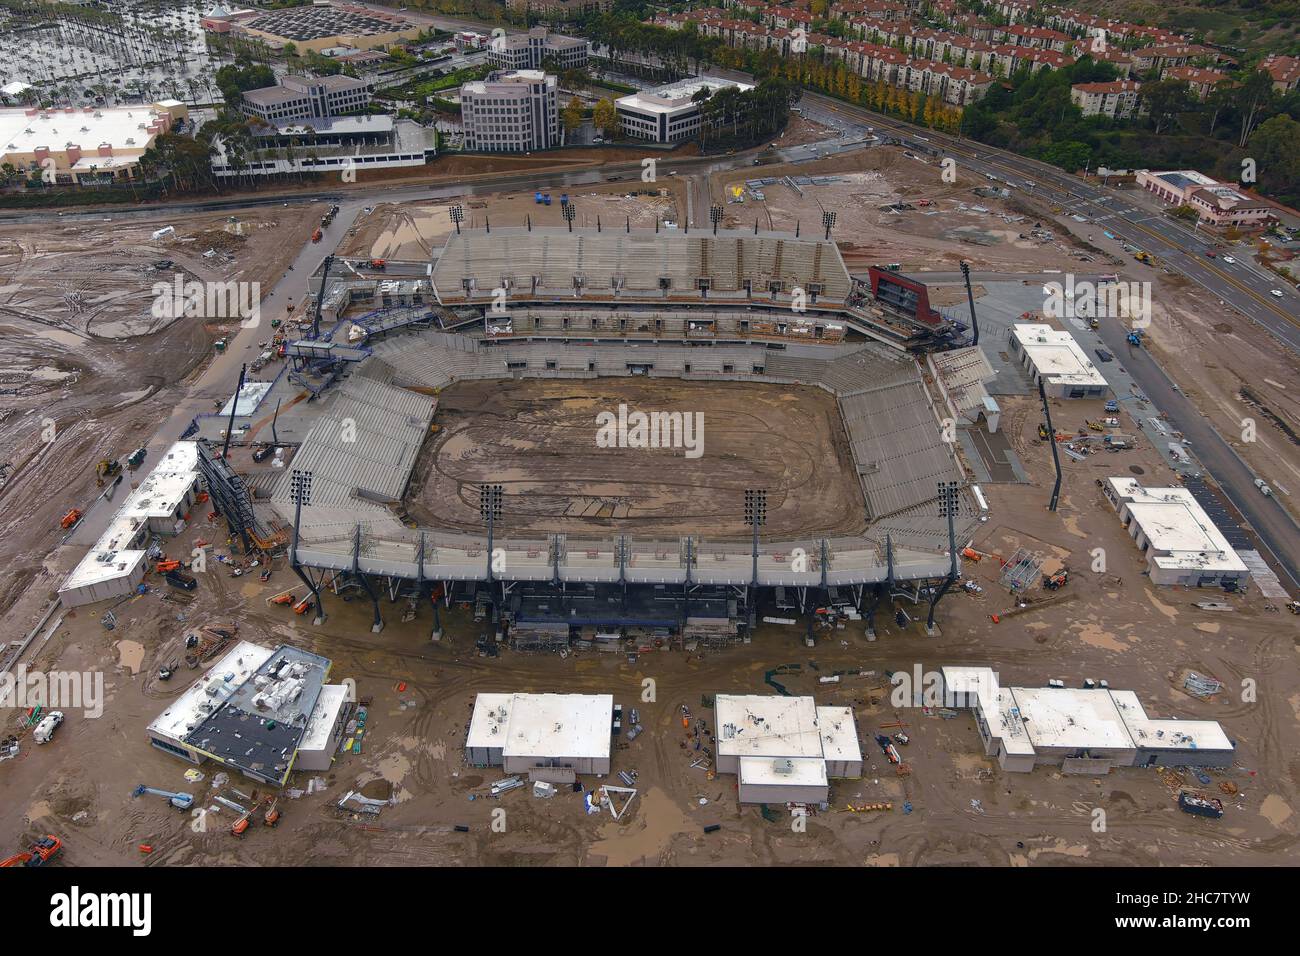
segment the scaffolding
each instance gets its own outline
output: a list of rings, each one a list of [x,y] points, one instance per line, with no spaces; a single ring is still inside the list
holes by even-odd
[[[1017,591],[1026,590],[1039,581],[1042,563],[1042,556],[1025,548],[1020,548],[1004,563],[1001,573],[1001,581],[1004,586]]]

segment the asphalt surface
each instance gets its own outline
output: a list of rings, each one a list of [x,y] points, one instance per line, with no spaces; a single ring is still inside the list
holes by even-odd
[[[877,115],[813,93],[806,93],[801,101],[805,116],[822,121],[822,116],[892,136],[907,146],[920,150],[933,149],[959,160],[958,168],[998,177],[1000,183],[1049,199],[1154,256],[1164,265],[1198,283],[1235,311],[1264,328],[1293,351],[1300,352],[1300,294],[1282,278],[1265,272],[1242,256],[1233,263],[1224,262],[1217,241],[1136,202],[1120,191],[1095,186],[1046,164]],[[1139,274],[1145,267],[1134,261],[1133,268]],[[1207,250],[1217,250],[1214,258],[1206,255]]]
[[[1185,443],[1199,461],[1203,470],[1213,476],[1224,495],[1246,520],[1262,543],[1261,552],[1278,573],[1283,585],[1300,590],[1300,531],[1291,517],[1275,497],[1264,496],[1253,484],[1257,476],[1198,411],[1158,365],[1146,349],[1126,344],[1127,328],[1117,319],[1104,319],[1098,332],[1103,341],[1155,406],[1166,413],[1168,424],[1185,435]]]

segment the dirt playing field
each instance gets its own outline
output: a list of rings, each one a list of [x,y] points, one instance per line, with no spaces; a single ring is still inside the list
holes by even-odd
[[[604,378],[597,380],[460,382],[441,392],[435,421],[442,429],[423,450],[408,496],[408,511],[422,524],[479,531],[479,484],[500,482],[504,487],[502,530],[522,532],[706,534],[726,538],[748,534],[743,512],[744,490],[763,487],[768,493],[767,535],[856,533],[865,525],[864,507],[835,398],[820,389],[725,382],[714,383]],[[631,413],[681,412],[681,424],[661,431],[660,447],[643,447],[631,417],[622,448],[612,428],[602,448],[601,413],[618,416],[621,405]]]

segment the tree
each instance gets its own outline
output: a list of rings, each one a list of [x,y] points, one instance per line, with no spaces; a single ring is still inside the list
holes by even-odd
[[[583,118],[581,101],[574,95],[561,113],[562,122],[566,133],[572,134],[582,126]]]
[[[1294,203],[1300,191],[1300,124],[1287,115],[1279,114],[1261,123],[1250,138],[1249,145],[1251,155],[1256,161],[1262,186],[1266,186],[1270,193],[1278,196],[1283,202]]]
[[[1236,105],[1242,116],[1242,122],[1238,145],[1244,147],[1249,140],[1252,133],[1262,117],[1262,111],[1274,97],[1271,75],[1262,70],[1258,70],[1246,77],[1237,92]]]
[[[600,129],[607,139],[612,139],[618,136],[620,131],[620,119],[616,108],[612,100],[607,97],[601,99],[595,106],[593,110],[593,124]]]
[[[1188,87],[1185,81],[1171,79],[1143,84],[1141,94],[1148,106],[1155,133],[1159,134],[1166,123],[1179,113],[1184,112],[1190,107],[1190,99]]]

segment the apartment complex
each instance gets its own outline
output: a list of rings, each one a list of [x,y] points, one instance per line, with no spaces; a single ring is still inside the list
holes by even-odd
[[[1187,83],[1190,91],[1199,100],[1203,102],[1218,85],[1231,79],[1225,74],[1214,70],[1188,66],[1166,68],[1161,75],[1162,80],[1177,80]]]
[[[1112,119],[1126,119],[1143,111],[1141,100],[1141,84],[1135,81],[1122,80],[1120,81],[1077,84],[1071,85],[1071,102],[1082,110],[1084,116],[1106,116]]]
[[[1277,92],[1285,94],[1300,86],[1300,58],[1277,55],[1270,55],[1261,63],[1260,68],[1269,73],[1273,81],[1273,87]]]
[[[552,33],[544,27],[535,27],[526,34],[493,37],[488,45],[488,61],[497,70],[542,70],[544,62],[551,61],[557,71],[586,68],[588,59],[588,44],[586,40]]]
[[[358,112],[368,107],[374,90],[372,82],[341,75],[318,77],[289,75],[281,78],[278,85],[244,92],[240,109],[245,115],[258,118],[272,124],[293,119],[335,116]]]
[[[510,72],[495,72],[483,80],[469,82],[461,86],[462,122],[466,149],[487,152],[523,152],[561,145],[557,79],[538,70],[519,70]]]
[[[743,91],[752,89],[752,85],[711,78],[696,78],[618,98],[616,105],[622,130],[625,135],[661,143],[681,142],[697,134],[702,124],[701,106],[693,99],[702,89],[712,92],[731,87],[737,87]]]

